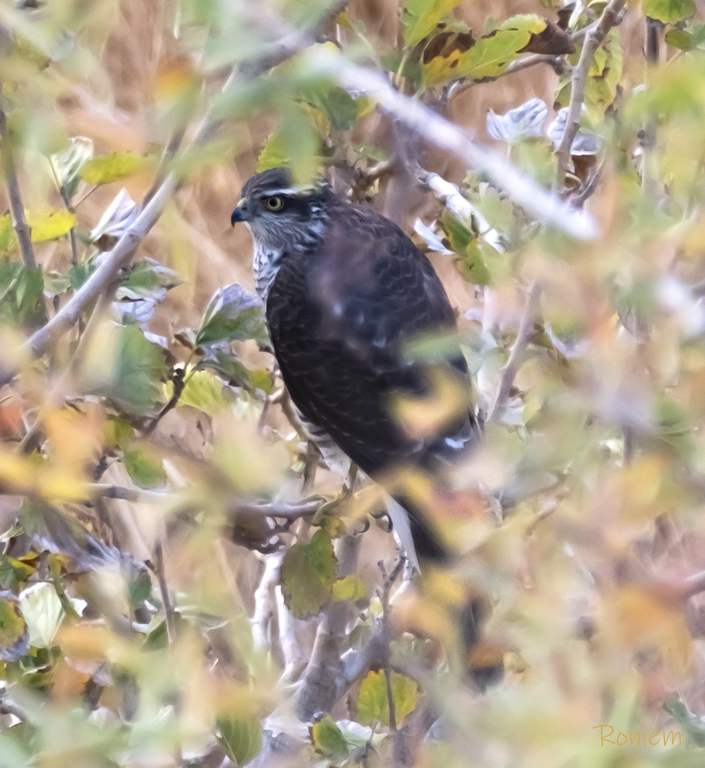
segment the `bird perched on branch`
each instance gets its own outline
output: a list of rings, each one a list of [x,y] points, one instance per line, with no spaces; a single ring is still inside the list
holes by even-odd
[[[400,479],[412,471],[432,477],[448,462],[465,453],[477,434],[477,423],[471,409],[468,367],[454,336],[456,316],[433,266],[398,226],[370,208],[353,205],[335,195],[322,180],[307,186],[295,186],[288,171],[277,167],[254,176],[245,185],[230,223],[246,222],[254,239],[253,259],[257,290],[264,304],[273,348],[289,395],[328,465],[339,465],[346,457],[389,490],[388,511],[396,532],[411,561],[444,559],[445,549],[417,500]],[[417,338],[445,334],[444,354],[414,356],[409,345]],[[434,410],[431,427],[403,422],[404,402],[412,413],[425,402]],[[440,393],[453,392],[451,408],[433,399]]]

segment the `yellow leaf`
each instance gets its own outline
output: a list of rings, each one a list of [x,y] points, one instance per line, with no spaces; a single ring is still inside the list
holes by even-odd
[[[357,703],[358,717],[359,723],[366,724],[378,721],[387,726],[390,726],[389,699],[386,678],[383,670],[369,672],[361,684]],[[395,711],[396,727],[401,725],[406,717],[415,709],[420,696],[419,685],[411,677],[392,671],[391,676],[391,688]]]
[[[367,591],[362,581],[357,576],[349,575],[341,579],[337,580],[333,585],[332,595],[335,600],[356,602],[367,597]]]
[[[43,213],[39,213],[31,211],[27,211],[27,221],[31,229],[31,236],[32,242],[41,242],[54,240],[68,233],[76,225],[76,216],[66,210],[58,210]]]

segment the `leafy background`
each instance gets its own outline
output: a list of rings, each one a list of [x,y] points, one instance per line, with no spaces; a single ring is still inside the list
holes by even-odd
[[[700,765],[705,736],[703,570],[705,367],[703,140],[705,25],[693,0],[579,4],[427,0],[350,2],[63,2],[0,4],[3,205],[0,220],[0,516],[0,766],[439,765]],[[249,236],[228,222],[243,183],[255,171],[285,162],[301,180],[324,168],[337,191],[386,212],[429,254],[459,312],[459,336],[474,375],[486,435],[457,474],[453,500],[426,499],[428,512],[460,552],[456,566],[413,580],[400,562],[374,487],[327,470],[301,433],[268,351],[261,307],[253,295]],[[411,430],[431,429],[458,401],[442,390],[437,401],[398,404],[400,416]],[[460,156],[442,143],[438,126],[463,129]],[[443,339],[419,340],[410,355],[443,355]],[[630,735],[626,745],[601,741],[600,724]],[[430,107],[421,123],[410,124],[410,104]],[[673,731],[676,744],[635,741]],[[577,137],[561,142],[574,117]]]

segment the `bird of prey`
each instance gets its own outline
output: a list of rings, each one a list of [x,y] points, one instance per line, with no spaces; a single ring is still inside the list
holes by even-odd
[[[286,169],[275,168],[256,175],[246,183],[230,223],[246,222],[254,241],[253,260],[257,291],[263,302],[274,352],[289,395],[328,465],[340,465],[341,454],[382,484],[398,470],[417,470],[430,475],[466,451],[477,435],[478,426],[469,404],[469,378],[466,362],[457,343],[447,357],[428,362],[408,356],[408,342],[416,337],[456,330],[456,316],[439,278],[432,265],[398,226],[369,207],[354,205],[337,196],[322,179],[307,186],[296,186]],[[394,398],[428,396],[440,374],[462,385],[467,405],[435,434],[413,435],[395,418]],[[447,552],[416,502],[402,489],[394,487],[387,505],[393,527],[411,562],[418,567],[418,559],[440,560]]]

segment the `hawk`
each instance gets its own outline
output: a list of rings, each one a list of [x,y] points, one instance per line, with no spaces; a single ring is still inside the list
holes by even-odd
[[[470,384],[466,362],[456,342],[450,354],[431,363],[408,356],[408,342],[419,336],[456,331],[456,317],[443,286],[431,263],[396,224],[368,207],[354,205],[334,194],[326,182],[318,181],[308,186],[295,186],[287,170],[278,167],[256,175],[247,182],[231,218],[232,225],[245,221],[254,239],[253,260],[257,291],[264,304],[274,353],[291,399],[328,465],[339,463],[340,453],[381,484],[399,470],[411,469],[433,475],[449,462],[465,453],[477,434],[478,426],[469,404],[437,433],[421,437],[410,434],[395,416],[394,403],[398,397],[427,398],[440,374],[461,384],[469,399]],[[443,560],[448,553],[421,510],[402,489],[391,487],[388,508],[393,526],[412,563],[418,567],[418,559]]]

